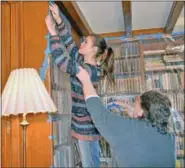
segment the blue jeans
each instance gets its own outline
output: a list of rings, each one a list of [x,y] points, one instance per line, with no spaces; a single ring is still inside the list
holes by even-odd
[[[79,147],[81,155],[82,165],[84,168],[89,167],[94,167],[99,168],[100,166],[100,148],[99,141],[88,141],[78,140]]]

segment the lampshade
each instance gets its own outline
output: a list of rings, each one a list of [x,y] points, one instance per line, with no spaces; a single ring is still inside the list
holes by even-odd
[[[11,114],[16,115],[22,113],[28,113],[49,112],[53,112],[57,111],[56,107],[54,103],[46,89],[38,73],[35,69],[29,68],[21,68],[23,69],[18,69],[14,70],[11,72],[5,87],[2,94],[2,115],[7,116]]]

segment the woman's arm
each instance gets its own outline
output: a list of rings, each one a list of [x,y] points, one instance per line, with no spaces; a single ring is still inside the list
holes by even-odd
[[[121,133],[122,135],[125,131],[124,130],[128,128],[128,122],[131,122],[130,121],[129,118],[127,122],[127,119],[126,118],[117,116],[116,115],[109,112],[103,105],[94,88],[90,80],[90,78],[87,72],[83,68],[79,67],[79,72],[77,75],[77,76],[83,85],[83,88],[84,96],[86,100],[86,106],[88,110],[89,114],[90,113],[94,123],[96,127],[102,136],[112,145],[114,145],[114,142],[115,144],[117,140],[116,140],[119,135],[119,138]]]

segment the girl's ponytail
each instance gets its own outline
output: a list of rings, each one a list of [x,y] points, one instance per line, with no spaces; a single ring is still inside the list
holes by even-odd
[[[106,76],[108,80],[111,84],[115,84],[114,73],[114,53],[112,48],[110,47],[108,47],[105,52],[104,55],[105,53],[105,59],[102,63],[101,66],[102,64],[102,68],[103,74],[102,73],[104,79]]]

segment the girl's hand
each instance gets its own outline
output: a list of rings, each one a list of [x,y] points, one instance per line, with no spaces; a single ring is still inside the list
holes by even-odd
[[[52,36],[57,35],[57,32],[55,28],[55,23],[51,15],[47,15],[45,19],[46,25],[49,32]]]
[[[60,24],[62,21],[62,17],[61,19],[60,12],[58,6],[54,3],[53,3],[49,5],[49,9],[51,12],[53,16],[57,23],[58,24]]]

